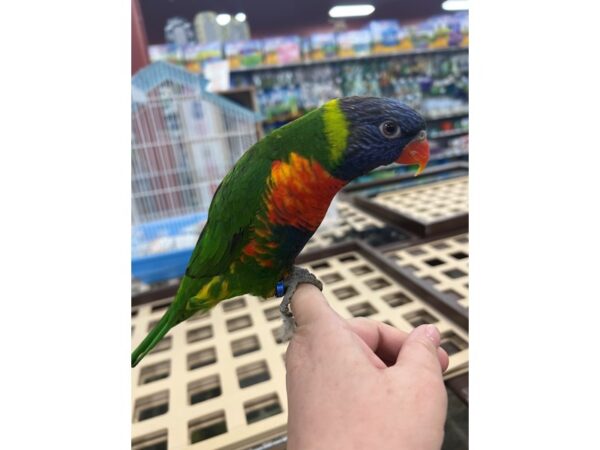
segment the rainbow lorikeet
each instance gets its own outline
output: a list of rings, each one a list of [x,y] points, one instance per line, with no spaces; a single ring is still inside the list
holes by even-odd
[[[394,162],[419,165],[417,174],[423,170],[429,159],[429,145],[426,137],[425,122],[420,114],[397,100],[372,97],[349,97],[329,101],[321,107],[274,131],[253,146],[241,157],[216,190],[209,210],[207,222],[201,233],[173,302],[158,323],[132,353],[132,366],[136,365],[160,340],[171,328],[200,311],[208,310],[223,300],[244,294],[269,298],[281,289],[283,279],[286,290],[281,307],[282,315],[291,321],[289,302],[297,285],[305,281],[322,287],[317,279],[305,270],[294,266],[294,260],[321,223],[335,194],[350,181],[380,166]]]

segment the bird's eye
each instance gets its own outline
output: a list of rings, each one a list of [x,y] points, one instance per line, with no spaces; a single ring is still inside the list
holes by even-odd
[[[382,123],[379,128],[381,133],[388,139],[392,139],[398,137],[400,134],[400,127],[393,121],[389,120]]]

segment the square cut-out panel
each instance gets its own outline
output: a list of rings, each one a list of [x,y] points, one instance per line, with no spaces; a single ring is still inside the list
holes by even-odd
[[[446,351],[449,356],[451,356],[459,352],[468,348],[468,343],[461,337],[452,331],[448,331],[443,333],[442,332],[440,346]]]
[[[195,321],[209,318],[210,316],[210,311],[200,311],[196,313],[188,319],[187,318],[187,322]]]
[[[359,293],[354,287],[350,286],[346,286],[335,289],[333,289],[333,294],[340,300],[345,300],[356,296],[360,294]]]
[[[413,327],[417,327],[424,324],[433,324],[438,322],[438,318],[434,316],[425,310],[422,309],[417,311],[404,315],[404,317]]]
[[[212,325],[207,325],[201,327],[195,328],[187,331],[187,342],[192,343],[205,340],[213,337],[213,329]]]
[[[368,302],[364,302],[348,307],[348,311],[355,317],[367,317],[377,313],[378,311]]]
[[[379,278],[376,278],[365,281],[365,284],[372,290],[378,290],[386,287],[391,286],[391,283],[385,279],[381,277],[377,277]]]
[[[151,309],[152,313],[154,313],[160,311],[165,311],[170,305],[172,301],[172,298],[168,301],[158,302],[152,305]]]
[[[244,403],[244,409],[247,423],[250,424],[263,420],[283,412],[283,410],[279,401],[277,394],[274,393],[269,395],[253,400]]]
[[[317,263],[315,263],[310,265],[313,270],[318,271],[330,268],[331,267],[329,263],[326,261],[321,261]]]
[[[446,263],[442,260],[436,257],[434,258],[433,258],[426,260],[425,261],[426,264],[432,267],[435,267]]]
[[[246,301],[244,297],[223,301],[221,304],[224,312],[228,312],[237,310],[245,308],[247,306]]]
[[[410,272],[430,287],[439,292],[441,297],[465,309],[466,315],[468,306],[468,259],[469,255],[468,242],[468,236],[464,234],[397,250],[390,250],[386,252],[386,256],[393,260],[395,264]]]
[[[241,366],[236,369],[239,386],[240,388],[244,388],[270,380],[271,376],[266,362],[264,360]]]
[[[406,294],[399,291],[388,294],[382,296],[382,300],[386,302],[390,306],[394,308],[410,303],[411,301],[410,297]]]
[[[361,265],[350,268],[350,270],[354,275],[359,276],[373,272],[373,269],[369,266],[364,264],[362,265]]]
[[[382,192],[375,195],[372,201],[404,216],[409,217],[423,224],[427,224],[451,218],[456,216],[468,214],[468,177],[464,176],[404,189]]]
[[[219,397],[222,393],[219,375],[213,375],[193,382],[189,383],[188,388],[188,400],[190,405],[206,401],[213,398]]]
[[[169,408],[168,397],[168,391],[164,391],[135,400],[134,416],[133,421],[138,422],[150,419],[167,413]]]
[[[260,350],[260,344],[257,336],[253,335],[247,337],[235,340],[231,342],[232,356],[237,357]]]
[[[237,317],[226,321],[226,325],[228,332],[232,332],[250,327],[252,326],[252,320],[249,314],[243,316]]]
[[[139,380],[138,384],[141,385],[151,383],[163,379],[168,378],[170,374],[170,369],[171,365],[169,360],[162,362],[142,367],[140,371]]]
[[[452,279],[453,279],[459,278],[467,276],[467,273],[459,269],[451,269],[442,273],[446,274],[445,275]]]
[[[203,367],[211,365],[217,362],[217,356],[215,348],[212,347],[191,353],[187,356],[187,360],[188,370],[194,370]]]
[[[158,431],[150,433],[150,434],[137,438],[132,441],[132,450],[168,450],[168,433],[166,429],[162,429]]]
[[[171,349],[172,343],[172,339],[171,335],[166,337],[162,338],[158,343],[149,353],[149,354],[153,354],[163,352]]]
[[[353,254],[348,254],[340,256],[337,258],[339,262],[346,263],[351,262],[358,261],[358,259],[357,255]]]
[[[189,440],[191,444],[197,443],[225,433],[228,431],[224,411],[220,411],[195,419],[189,422],[188,426],[189,432]]]
[[[269,321],[275,320],[281,317],[279,306],[273,306],[275,307],[268,308],[263,311],[266,319]]]
[[[344,279],[339,273],[335,272],[327,274],[321,276],[320,278],[323,283],[330,284],[340,281]]]

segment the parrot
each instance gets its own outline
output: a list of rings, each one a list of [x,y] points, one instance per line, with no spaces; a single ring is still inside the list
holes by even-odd
[[[353,179],[366,174],[378,167],[394,163],[418,166],[415,176],[423,171],[430,159],[425,119],[415,110],[398,100],[390,98],[353,96],[333,99],[293,121],[273,131],[252,146],[241,156],[216,189],[209,207],[207,220],[201,232],[173,301],[159,321],[131,354],[132,368],[175,326],[199,312],[209,310],[223,300],[246,294],[264,298],[283,295],[280,310],[286,327],[293,326],[293,318],[290,308],[291,297],[299,283],[310,283],[322,290],[322,283],[307,270],[293,265],[294,261],[321,223],[334,196]]]

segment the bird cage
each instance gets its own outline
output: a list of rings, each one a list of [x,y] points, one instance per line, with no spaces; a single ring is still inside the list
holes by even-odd
[[[157,62],[137,72],[132,80],[132,275],[148,283],[181,275],[206,219],[211,199],[221,180],[239,158],[258,139],[256,124],[260,117],[255,113],[221,96],[206,91],[207,81],[200,75],[191,73],[182,68],[163,62]]]

